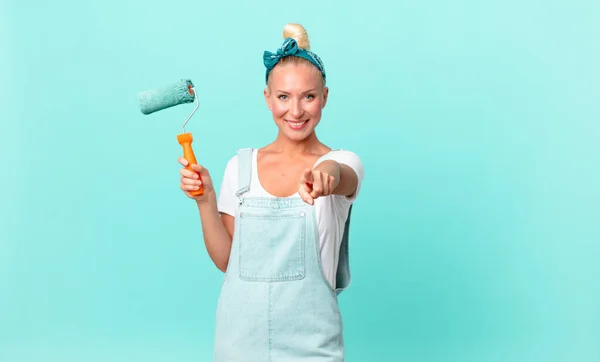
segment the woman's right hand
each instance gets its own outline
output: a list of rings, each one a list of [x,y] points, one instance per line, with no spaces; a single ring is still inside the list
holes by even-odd
[[[199,202],[206,200],[208,195],[214,194],[214,187],[208,170],[197,164],[192,164],[191,167],[195,172],[186,169],[188,162],[184,157],[180,157],[178,161],[183,167],[180,171],[181,178],[180,181],[180,187],[186,196]],[[190,191],[198,190],[200,185],[203,185],[203,195],[191,196]],[[200,178],[198,178],[198,174],[200,174]]]

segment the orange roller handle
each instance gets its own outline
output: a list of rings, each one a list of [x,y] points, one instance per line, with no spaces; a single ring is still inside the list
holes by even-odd
[[[184,158],[188,161],[187,169],[197,174],[200,181],[201,179],[199,173],[192,169],[191,165],[197,163],[191,144],[192,144],[193,138],[191,133],[182,133],[177,136],[178,143],[183,147],[183,154]],[[198,196],[203,194],[203,185],[200,185],[199,189],[190,191],[191,196]]]

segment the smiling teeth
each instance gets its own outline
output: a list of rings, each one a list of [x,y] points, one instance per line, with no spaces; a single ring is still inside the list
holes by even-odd
[[[293,126],[298,127],[302,125],[308,121],[295,122],[291,122],[289,121],[287,122]]]

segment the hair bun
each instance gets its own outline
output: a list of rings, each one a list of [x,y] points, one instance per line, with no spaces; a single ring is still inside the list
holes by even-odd
[[[283,39],[290,38],[295,39],[298,44],[298,47],[308,50],[310,49],[310,44],[307,33],[304,27],[301,24],[289,23],[284,26],[283,33]]]

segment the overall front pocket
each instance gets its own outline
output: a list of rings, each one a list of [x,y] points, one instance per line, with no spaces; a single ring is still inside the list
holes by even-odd
[[[239,274],[241,279],[249,281],[286,281],[302,279],[305,274],[305,258],[306,218],[304,212],[284,213],[274,215],[254,214],[245,212],[240,214],[239,233],[240,240],[239,247]]]

